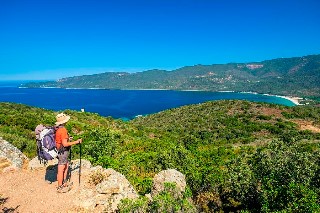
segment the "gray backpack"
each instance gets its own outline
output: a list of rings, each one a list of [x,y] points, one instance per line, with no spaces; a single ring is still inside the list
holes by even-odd
[[[53,127],[48,127],[41,124],[39,124],[36,128],[35,130],[37,146],[37,151],[38,159],[46,164],[48,160],[52,160],[58,156],[58,151],[56,147],[55,136],[55,128]]]

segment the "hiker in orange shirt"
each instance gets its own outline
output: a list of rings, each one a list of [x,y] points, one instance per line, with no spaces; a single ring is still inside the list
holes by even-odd
[[[58,185],[57,192],[63,193],[69,191],[72,183],[70,184],[67,183],[66,180],[67,177],[69,164],[68,159],[70,147],[73,145],[82,143],[82,139],[79,139],[75,141],[69,141],[69,137],[67,129],[63,126],[69,121],[70,118],[71,117],[63,113],[61,113],[56,116],[56,135],[55,133],[56,146],[59,154],[58,155],[58,168],[57,177]]]

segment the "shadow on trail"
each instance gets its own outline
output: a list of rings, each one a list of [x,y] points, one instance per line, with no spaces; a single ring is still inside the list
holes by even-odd
[[[13,208],[8,208],[6,207],[2,208],[3,213],[8,213],[19,212],[18,209],[20,206],[19,204],[17,207]]]
[[[0,205],[3,205],[8,199],[9,198],[4,198],[0,197]]]
[[[51,165],[46,168],[45,180],[51,183],[56,182],[57,180],[57,165]]]
[[[0,197],[0,206],[3,213],[10,213],[19,212],[18,209],[20,206],[21,205],[19,205],[14,208],[10,207],[11,208],[5,207],[2,206],[7,202],[7,200],[10,198],[4,198]]]
[[[48,182],[50,182],[50,184],[57,181],[57,174],[58,166],[57,164],[55,165],[51,165],[46,168],[45,180]],[[71,177],[72,171],[79,170],[79,165],[75,164],[75,166],[72,161],[70,164],[69,162],[69,167],[67,177],[67,179],[71,179]]]

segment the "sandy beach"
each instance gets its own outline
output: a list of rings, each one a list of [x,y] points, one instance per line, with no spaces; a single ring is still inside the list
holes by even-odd
[[[303,98],[290,96],[284,96],[276,95],[266,94],[262,94],[268,96],[272,96],[281,98],[286,99],[290,101],[296,105],[301,105],[303,104],[300,104],[300,100],[304,99]]]
[[[296,105],[303,105],[299,103],[301,102],[300,101],[304,99],[300,97],[288,96],[282,96],[278,95],[266,94],[262,94],[260,95],[270,96],[277,97],[289,100],[290,101]],[[260,94],[256,92],[240,92],[243,93],[247,93],[256,94]],[[225,90],[224,92],[226,92]]]
[[[303,105],[301,104],[300,104],[300,100],[304,99],[299,97],[285,96],[277,96],[276,94],[276,97],[280,97],[288,100],[294,103],[296,105]]]

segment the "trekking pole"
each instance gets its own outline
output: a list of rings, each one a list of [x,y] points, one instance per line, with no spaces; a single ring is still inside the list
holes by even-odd
[[[72,170],[71,172],[72,168],[72,148],[70,145],[70,151],[69,149],[70,153],[69,159],[69,163],[68,174],[69,172],[68,176],[68,180],[71,181]]]
[[[72,171],[71,171],[73,166],[72,165],[72,148],[70,145],[69,150],[69,161],[68,176],[68,180],[71,181],[71,179]],[[71,135],[69,138],[69,141],[72,141],[73,139],[73,138]]]
[[[79,173],[79,185],[80,187],[81,173],[81,161],[82,147],[80,142],[80,160]]]

